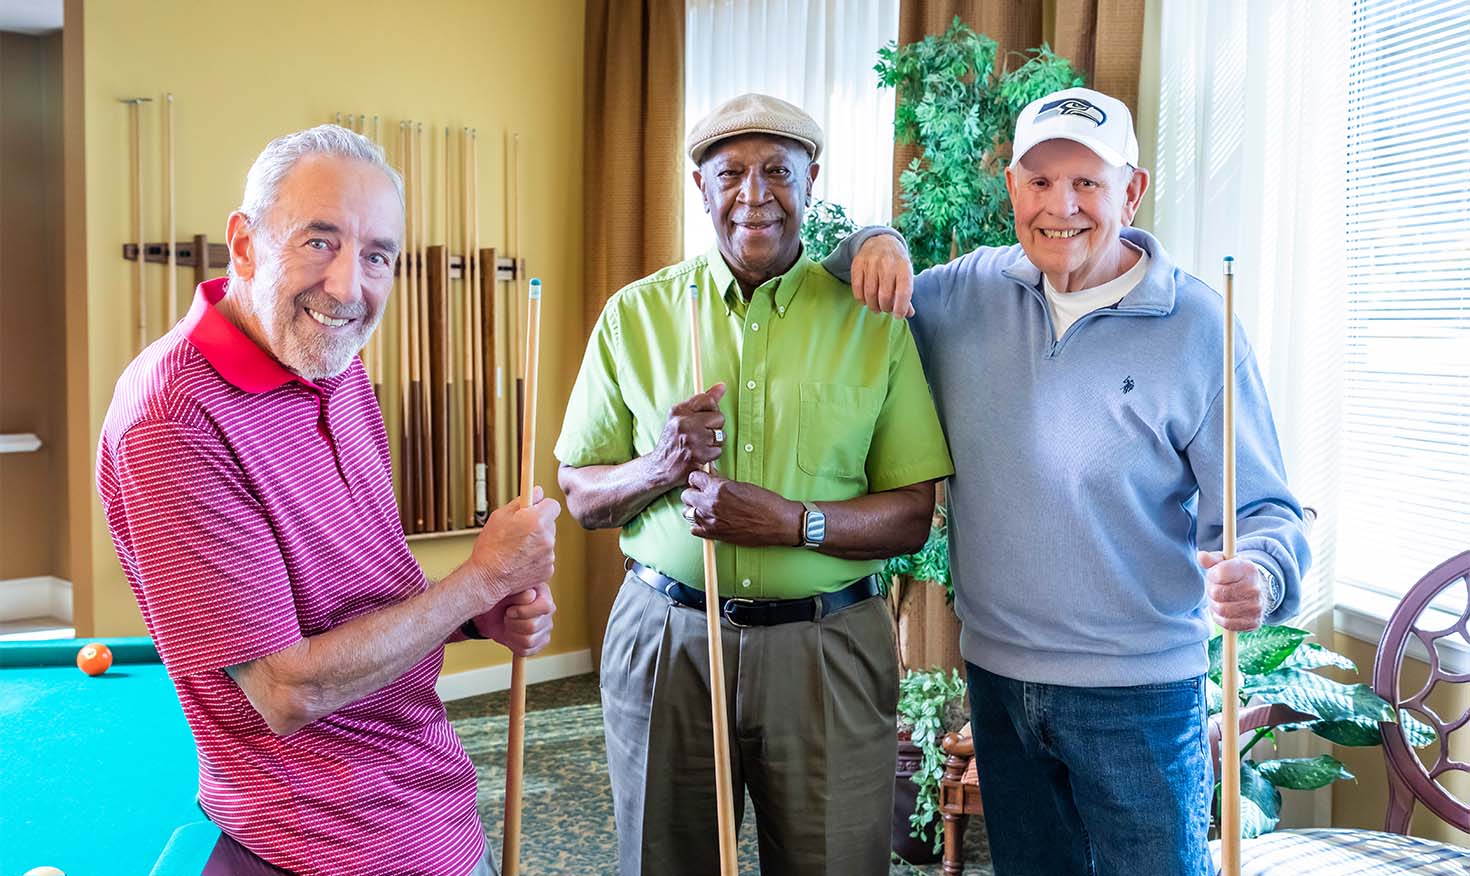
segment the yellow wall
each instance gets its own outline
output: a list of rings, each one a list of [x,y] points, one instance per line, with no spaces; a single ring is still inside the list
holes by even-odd
[[[556,434],[584,344],[581,324],[583,4],[577,0],[547,0],[532,4],[499,0],[423,0],[407,4],[388,0],[254,0],[250,3],[92,0],[84,10],[85,233],[89,440],[94,445],[117,377],[133,354],[130,263],[120,258],[120,245],[130,237],[130,194],[127,113],[117,99],[137,94],[155,98],[143,111],[148,240],[162,240],[160,99],[166,90],[176,94],[176,165],[179,239],[203,232],[222,242],[226,216],[239,203],[245,172],[266,141],[281,134],[330,120],[337,111],[381,115],[386,140],[403,117],[453,129],[468,125],[480,129],[480,244],[505,250],[505,131],[521,133],[523,252],[531,273],[546,281],[537,479],[559,500],[550,445]],[[78,575],[77,625],[82,635],[136,634],[144,630],[94,498],[79,534],[90,543],[91,586]],[[550,654],[586,648],[582,531],[564,514],[558,534],[558,573],[552,584],[559,607]],[[414,545],[428,575],[442,575],[467,556],[471,541],[462,537]],[[500,646],[476,643],[451,646],[445,669],[451,671],[508,660]],[[148,277],[155,294],[165,281],[162,266],[149,266]],[[190,271],[180,270],[180,290],[190,289]],[[155,336],[161,331],[162,315],[154,315]]]
[[[1334,746],[1334,754],[1357,778],[1357,782],[1339,782],[1333,785],[1333,826],[1383,830],[1388,795],[1387,768],[1381,748],[1349,748]],[[1415,811],[1410,831],[1414,835],[1470,848],[1470,835],[1450,827],[1419,805]],[[1441,685],[1430,693],[1428,702],[1444,720],[1452,721],[1470,708],[1470,685]],[[1352,659],[1360,669],[1359,680],[1370,684],[1376,647],[1339,632],[1335,636],[1334,649]],[[1405,662],[1401,683],[1405,692],[1418,691],[1427,677],[1427,666],[1421,661],[1410,659]],[[1445,782],[1448,789],[1462,800],[1470,799],[1470,775],[1453,771]],[[1461,730],[1453,736],[1452,749],[1462,761],[1469,731]],[[1419,751],[1424,762],[1432,763],[1437,755],[1437,746]]]

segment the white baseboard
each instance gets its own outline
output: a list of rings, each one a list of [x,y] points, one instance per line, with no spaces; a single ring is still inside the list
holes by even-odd
[[[507,663],[499,665],[464,671],[440,676],[436,684],[436,690],[442,700],[447,701],[510,689],[511,665]],[[574,676],[591,672],[593,668],[590,648],[579,651],[528,658],[525,664],[526,682],[529,684]]]
[[[73,620],[71,583],[53,576],[38,576],[27,578],[0,580],[0,622],[47,617],[59,619],[69,623]]]

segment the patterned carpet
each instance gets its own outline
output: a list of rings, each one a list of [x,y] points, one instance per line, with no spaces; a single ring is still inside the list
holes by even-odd
[[[528,686],[522,841],[522,872],[542,876],[615,876],[616,839],[596,676],[588,675]],[[477,768],[480,788],[479,807],[492,846],[498,850],[503,827],[507,694],[498,693],[449,702],[447,707],[450,720]],[[974,822],[965,837],[965,876],[991,876],[982,824]],[[739,843],[742,876],[757,876],[755,830],[744,830]],[[890,876],[939,876],[940,864],[919,867],[895,860]]]

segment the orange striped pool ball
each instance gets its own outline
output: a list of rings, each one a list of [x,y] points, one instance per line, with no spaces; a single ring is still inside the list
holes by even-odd
[[[111,651],[104,643],[89,643],[80,649],[77,656],[77,666],[85,673],[90,676],[98,676],[105,672],[112,665],[113,659]]]

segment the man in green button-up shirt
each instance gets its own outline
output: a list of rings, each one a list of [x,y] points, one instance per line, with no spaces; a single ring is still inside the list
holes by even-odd
[[[888,615],[873,578],[885,558],[919,549],[928,533],[936,481],[954,470],[905,321],[872,314],[853,300],[850,289],[802,254],[798,230],[818,169],[821,129],[798,108],[762,95],[745,95],[720,107],[690,132],[689,151],[718,242],[715,250],[633,283],[611,298],[593,331],[556,449],[570,512],[587,528],[623,526],[621,546],[632,562],[608,623],[601,668],[606,732],[623,876],[719,872],[704,624],[701,538],[715,539],[721,597],[738,597],[721,624],[731,725],[732,768],[737,796],[748,789],[755,804],[763,874],[887,874],[898,673]],[[698,286],[698,317],[707,387],[693,387],[687,289]]]

